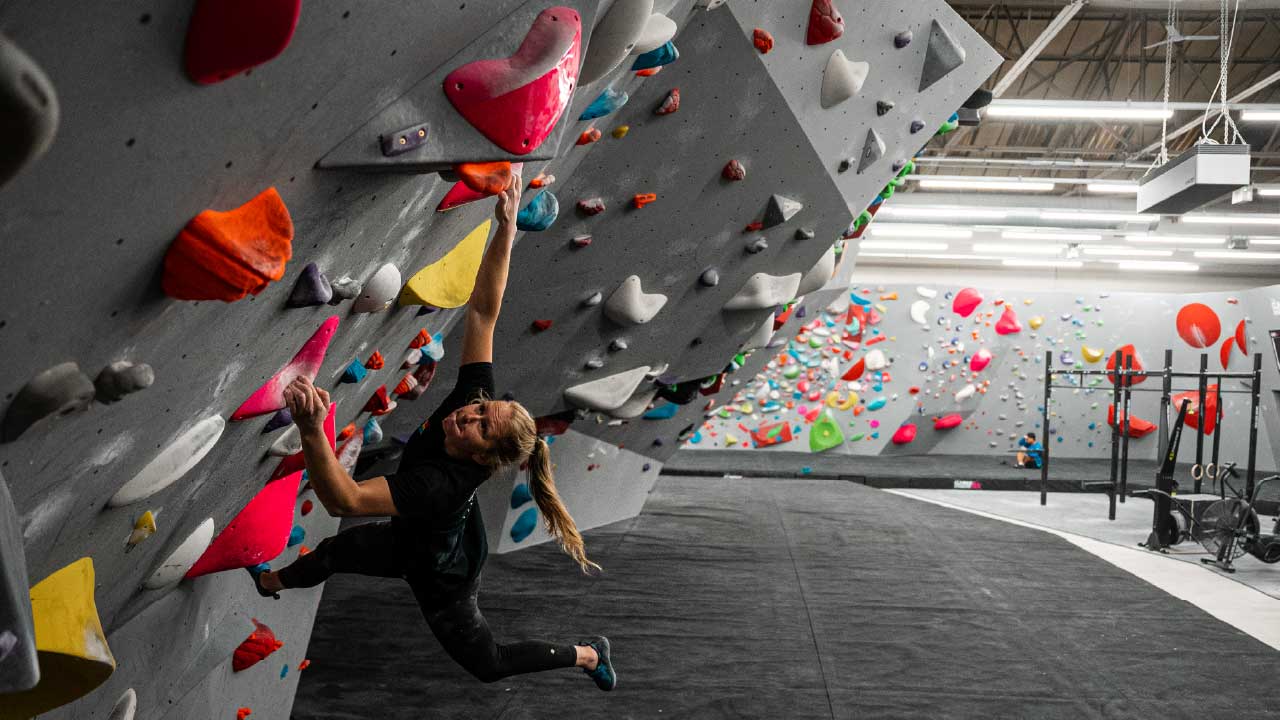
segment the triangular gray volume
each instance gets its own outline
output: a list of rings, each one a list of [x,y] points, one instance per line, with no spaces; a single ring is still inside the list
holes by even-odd
[[[874,128],[869,128],[866,137],[862,151],[859,158],[858,173],[862,172],[884,156],[885,146],[884,142]]]
[[[317,165],[320,169],[347,168],[378,172],[417,174],[435,172],[463,162],[508,160],[514,162],[548,160],[558,156],[566,134],[577,116],[570,102],[550,133],[536,150],[520,155],[510,153],[498,146],[473,126],[452,106],[443,89],[444,78],[460,67],[476,61],[511,57],[547,3],[529,0],[465,47],[456,55],[432,70],[397,99],[384,107],[321,158]],[[426,128],[421,137],[410,137],[411,150],[385,156],[381,140]],[[587,43],[587,34],[595,22],[596,11],[593,3],[582,3],[576,10],[580,16],[583,51]]]
[[[933,20],[918,90],[923,91],[965,62],[965,51],[942,26],[937,20]]]
[[[14,693],[28,690],[36,685],[40,678],[29,592],[29,584],[20,522],[4,479],[0,476],[0,693]]]
[[[777,194],[771,196],[762,221],[763,227],[770,228],[787,222],[803,209],[803,203]]]

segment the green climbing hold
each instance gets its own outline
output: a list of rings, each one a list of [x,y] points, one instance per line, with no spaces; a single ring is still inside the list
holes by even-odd
[[[809,433],[810,447],[811,452],[822,452],[840,445],[845,441],[843,434],[838,425],[828,412],[822,412],[814,423]]]
[[[865,436],[865,433],[859,433],[852,435],[849,439],[850,442],[855,442],[863,440]]]

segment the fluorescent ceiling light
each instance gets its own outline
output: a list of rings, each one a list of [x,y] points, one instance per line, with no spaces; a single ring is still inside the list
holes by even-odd
[[[997,254],[1003,257],[1012,256],[1029,255],[1044,256],[1057,256],[1064,250],[1064,245],[1052,244],[1035,244],[1031,245],[1023,244],[976,243],[972,246],[975,253]]]
[[[1280,122],[1280,111],[1272,111],[1242,110],[1239,119],[1244,122]]]
[[[1256,186],[1256,192],[1258,196],[1265,197],[1275,197],[1280,196],[1280,186],[1272,185],[1268,186]]]
[[[1119,270],[1148,271],[1187,272],[1195,272],[1199,270],[1199,266],[1193,263],[1170,261],[1119,260],[1106,262],[1114,262]]]
[[[1240,213],[1234,214],[1192,214],[1182,215],[1179,219],[1180,223],[1197,224],[1240,225],[1280,225],[1280,215],[1256,215]]]
[[[872,235],[882,237],[907,237],[923,239],[951,239],[966,240],[972,237],[973,231],[969,229],[942,226],[900,223],[873,223],[869,229]]]
[[[959,208],[928,206],[906,206],[898,204],[884,206],[878,213],[882,215],[907,218],[919,218],[953,220],[963,219],[968,220],[1005,220],[1009,213],[1005,210],[993,210],[973,208]]]
[[[1015,259],[1007,258],[1001,261],[1003,266],[1010,267],[1035,268],[1052,268],[1077,269],[1083,267],[1083,262],[1078,260],[1043,260]]]
[[[1085,255],[1094,256],[1149,257],[1168,257],[1173,255],[1173,250],[1148,249],[1119,246],[1082,246],[1081,250]]]
[[[1086,190],[1091,193],[1120,194],[1137,194],[1139,185],[1135,183],[1119,183],[1097,182],[1091,182],[1086,184]]]
[[[1054,182],[1044,181],[1002,180],[977,178],[971,179],[928,179],[922,178],[917,180],[918,187],[922,189],[969,190],[1016,191],[1031,192],[1045,192],[1054,190],[1056,186]]]
[[[1041,210],[1038,217],[1043,220],[1090,222],[1113,223],[1150,223],[1157,222],[1161,217],[1157,214],[1142,214],[1111,212],[1073,211]]]
[[[860,253],[857,258],[892,259],[936,260],[947,261],[1000,261],[1000,257],[965,254],[950,254],[944,255],[920,253],[869,252],[871,253]]]
[[[1101,240],[1102,235],[1094,233],[1048,232],[1042,232],[1019,230],[1006,230],[1001,233],[1002,239],[1014,240],[1078,242],[1091,242]]]
[[[945,251],[949,249],[948,243],[915,241],[886,241],[864,240],[859,242],[859,250],[935,251]]]
[[[1239,250],[1218,250],[1214,251],[1194,251],[1194,257],[1201,259],[1211,259],[1253,261],[1280,261],[1280,252],[1258,252]]]
[[[1173,111],[1160,108],[1128,107],[1121,103],[1113,105],[1096,102],[1073,104],[1027,104],[996,100],[986,107],[983,114],[991,118],[1014,118],[1042,120],[1111,120],[1156,121],[1173,117]]]
[[[1249,236],[1248,239],[1250,246],[1259,245],[1267,246],[1280,245],[1280,238],[1274,237],[1261,237]]]
[[[1152,243],[1186,245],[1224,245],[1226,241],[1225,236],[1166,235],[1150,234],[1126,234],[1125,238],[1127,242],[1144,243]]]

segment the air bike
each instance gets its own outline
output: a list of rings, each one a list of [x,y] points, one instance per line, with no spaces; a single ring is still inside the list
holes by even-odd
[[[1130,492],[1130,497],[1150,497],[1154,502],[1152,530],[1146,541],[1139,545],[1154,551],[1167,552],[1167,548],[1188,540],[1199,542],[1213,558],[1203,558],[1201,562],[1213,565],[1229,573],[1235,572],[1233,561],[1248,553],[1266,564],[1280,562],[1280,516],[1275,520],[1270,533],[1262,533],[1259,516],[1254,506],[1262,488],[1270,482],[1280,480],[1280,475],[1273,475],[1262,479],[1242,493],[1230,484],[1230,477],[1236,476],[1233,464],[1228,464],[1217,475],[1224,491],[1229,490],[1232,496],[1211,501],[1200,510],[1192,503],[1177,497],[1178,484],[1175,478],[1175,469],[1181,436],[1190,402],[1184,399],[1168,438],[1167,449],[1157,473],[1155,488]]]

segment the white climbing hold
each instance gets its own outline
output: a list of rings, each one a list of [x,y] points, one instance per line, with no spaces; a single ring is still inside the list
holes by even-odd
[[[775,276],[764,273],[753,274],[736,295],[723,306],[727,310],[763,309],[780,305],[794,298],[801,279],[801,274],[797,273],[781,276]]]
[[[887,358],[881,350],[877,349],[873,349],[864,356],[865,370],[872,371],[880,370],[888,366]]]
[[[826,109],[836,106],[858,93],[866,80],[870,68],[869,63],[849,61],[842,50],[837,49],[831,55],[825,69],[820,92],[820,103],[822,108]]]
[[[399,294],[402,283],[401,273],[395,265],[388,263],[379,268],[369,280],[363,285],[363,289],[359,297],[353,302],[353,311],[359,313],[372,313],[381,312],[387,309]]]
[[[922,92],[965,62],[965,51],[935,18],[932,23],[918,90]]]
[[[618,408],[606,412],[612,417],[618,419],[632,419],[641,415],[647,411],[657,394],[659,388],[655,387],[640,388]]]
[[[182,434],[164,449],[108,500],[108,507],[119,507],[147,498],[164,489],[179,479],[201,461],[217,442],[225,428],[225,420],[218,415],[200,421]]]
[[[575,405],[586,409],[607,412],[619,409],[632,398],[650,370],[650,366],[641,366],[636,368],[568,388],[564,392],[566,400]]]
[[[296,424],[291,424],[287,430],[271,445],[268,451],[268,455],[279,457],[287,457],[302,452],[302,441],[299,428]]]
[[[742,347],[742,352],[748,352],[767,347],[774,334],[774,317],[771,312],[765,318],[761,325],[752,334],[746,341]]]
[[[595,292],[582,300],[582,307],[592,307],[600,304],[604,300],[601,292]]]
[[[132,688],[128,688],[117,700],[107,720],[134,720],[137,707],[137,698],[136,691]]]
[[[861,173],[877,161],[883,157],[885,150],[885,143],[874,128],[869,128],[866,135],[863,149],[859,157],[859,161],[857,172]]]
[[[836,255],[834,245],[824,253],[818,261],[802,278],[796,291],[796,296],[803,296],[820,289],[830,281],[835,271],[836,265]]]
[[[655,13],[650,16],[632,50],[632,54],[642,54],[654,50],[670,41],[675,35],[678,29],[676,23],[665,15],[660,13]]]
[[[643,293],[639,276],[633,275],[626,278],[623,282],[611,295],[605,303],[604,312],[614,322],[624,325],[636,325],[648,323],[660,311],[667,301],[667,296],[659,293]]]
[[[644,31],[653,12],[653,0],[617,0],[599,21],[591,34],[586,54],[582,61],[578,79],[579,86],[589,84],[610,73],[631,53]]]
[[[936,290],[922,286],[917,286],[916,289],[917,294],[922,297],[928,299],[934,299],[938,294]]]
[[[909,310],[911,320],[916,323],[922,325],[928,325],[927,312],[931,309],[931,304],[925,300],[919,300],[912,303]]]
[[[213,539],[215,526],[212,518],[207,518],[164,560],[143,584],[148,589],[159,589],[178,583],[204,552]]]
[[[976,391],[976,386],[972,384],[968,384],[964,387],[955,393],[954,397],[956,401],[963,401],[974,395]]]

